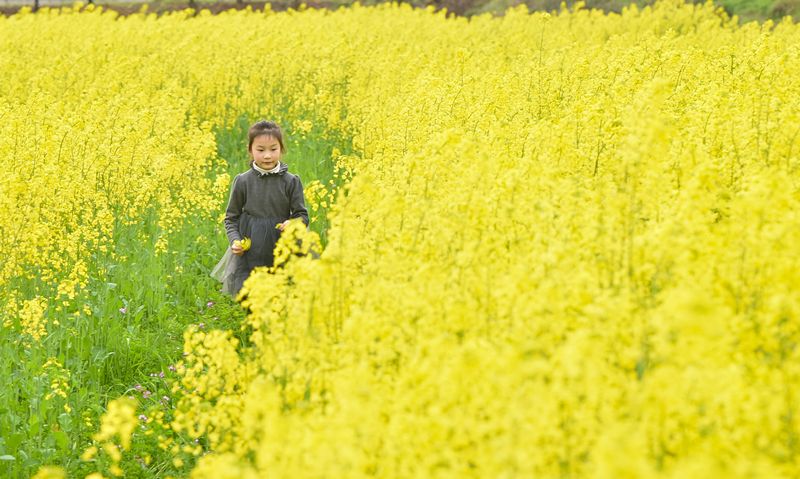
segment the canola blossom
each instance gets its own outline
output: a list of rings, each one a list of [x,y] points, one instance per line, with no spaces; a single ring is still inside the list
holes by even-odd
[[[240,240],[235,240],[233,245],[240,245],[243,251],[247,251],[250,249],[251,243],[251,239],[247,237],[245,237]]]
[[[93,8],[0,17],[0,71],[7,86],[0,93],[0,207],[4,327],[17,332],[32,349],[55,328],[47,313],[59,307],[80,313],[89,268],[114,263],[115,229],[149,219],[158,225],[147,239],[161,255],[172,250],[170,233],[195,214],[218,222],[231,178],[214,170],[214,128],[232,124],[241,114],[280,115],[308,133],[314,124],[351,141],[355,153],[335,155],[342,186],[308,182],[309,212],[327,207],[327,244],[295,222],[288,225],[276,250],[276,268],[256,272],[246,283],[248,315],[240,330],[188,328],[167,407],[143,412],[131,401],[112,402],[82,460],[93,473],[114,477],[139,460],[145,470],[151,457],[170,457],[169,467],[192,478],[244,477],[584,477],[588,478],[795,477],[800,473],[800,424],[796,386],[800,381],[799,219],[800,28],[790,21],[740,24],[713,6],[664,1],[612,15],[578,8],[550,15],[513,8],[500,17],[457,18],[400,4],[318,11],[139,14],[124,18]],[[75,379],[55,359],[50,368],[56,397]],[[62,49],[56,58],[41,43]]]

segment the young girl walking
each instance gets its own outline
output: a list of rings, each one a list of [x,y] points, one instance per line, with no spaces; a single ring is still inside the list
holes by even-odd
[[[249,170],[234,177],[230,198],[225,214],[224,223],[230,247],[226,254],[228,262],[224,256],[214,271],[224,270],[224,274],[217,278],[223,280],[223,290],[236,298],[243,284],[254,268],[261,266],[273,266],[273,251],[281,233],[291,219],[300,218],[307,226],[309,222],[307,210],[304,203],[303,188],[300,178],[289,172],[286,164],[280,161],[285,151],[282,132],[277,123],[262,120],[252,125],[248,132],[248,153],[251,160]]]

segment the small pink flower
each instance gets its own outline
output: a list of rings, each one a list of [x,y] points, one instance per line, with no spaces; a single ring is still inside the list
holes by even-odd
[[[208,307],[206,308],[210,308],[213,307],[215,303],[212,301],[208,301],[206,305]]]
[[[127,312],[127,308],[125,307],[123,307],[119,309],[119,312],[122,314],[126,314]]]

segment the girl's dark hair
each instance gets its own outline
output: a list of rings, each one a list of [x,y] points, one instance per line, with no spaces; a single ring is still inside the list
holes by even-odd
[[[248,151],[250,151],[255,138],[259,136],[265,135],[273,137],[277,140],[280,146],[281,153],[285,153],[285,147],[283,141],[281,128],[273,121],[260,120],[252,125],[249,129],[248,134]]]

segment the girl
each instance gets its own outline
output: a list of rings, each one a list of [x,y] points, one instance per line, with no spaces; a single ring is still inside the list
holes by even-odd
[[[288,166],[280,160],[285,151],[281,128],[276,123],[262,120],[252,125],[248,133],[248,153],[251,159],[249,170],[236,176],[233,181],[231,193],[224,220],[227,236],[231,245],[229,253],[230,264],[221,267],[226,270],[223,280],[223,290],[236,298],[243,283],[256,266],[273,266],[273,253],[277,240],[290,219],[299,218],[308,226],[309,220],[304,202],[303,187],[299,177],[288,172]],[[245,250],[241,243],[247,237],[250,241],[249,249]]]

